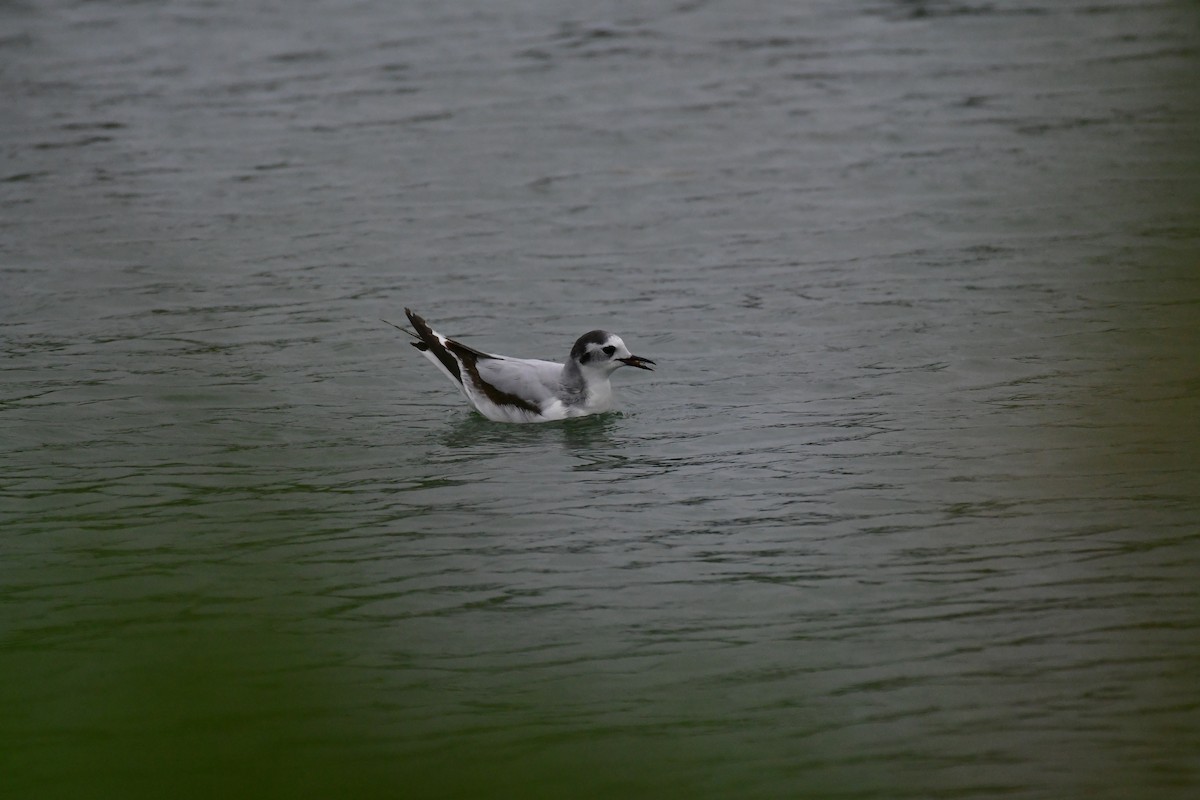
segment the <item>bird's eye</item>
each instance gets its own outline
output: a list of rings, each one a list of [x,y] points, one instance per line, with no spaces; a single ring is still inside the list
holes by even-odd
[[[611,357],[615,352],[616,350],[615,346],[610,345],[602,348],[603,351],[606,355]]]

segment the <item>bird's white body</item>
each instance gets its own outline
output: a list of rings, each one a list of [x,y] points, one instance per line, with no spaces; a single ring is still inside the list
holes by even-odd
[[[543,360],[515,358],[478,351],[434,331],[421,317],[406,308],[406,313],[416,332],[414,346],[458,387],[479,412],[492,421],[521,423],[553,421],[605,412],[613,409],[614,399],[609,377],[619,366],[633,366],[648,370],[654,362],[631,354],[619,337],[603,331],[592,331],[577,340],[567,361],[562,364]]]

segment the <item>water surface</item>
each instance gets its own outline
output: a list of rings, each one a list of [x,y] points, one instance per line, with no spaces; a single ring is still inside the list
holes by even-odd
[[[664,797],[1190,797],[1200,783],[1200,476],[1197,13],[1189,4],[1125,2],[499,3],[77,3],[0,3],[0,153],[0,547],[0,771],[14,796]],[[582,331],[608,327],[661,367],[616,376],[621,413],[533,427],[483,421],[391,327],[407,304],[477,348],[559,360]]]

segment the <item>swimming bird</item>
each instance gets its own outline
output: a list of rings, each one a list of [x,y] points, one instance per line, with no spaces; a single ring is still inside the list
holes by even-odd
[[[589,331],[577,339],[565,363],[511,357],[482,352],[439,334],[420,316],[406,308],[405,312],[416,333],[388,322],[415,339],[411,344],[453,382],[480,413],[492,421],[522,423],[551,421],[605,412],[613,408],[613,394],[609,378],[614,371],[624,365],[651,371],[655,362],[650,359],[633,355],[619,336],[602,330]]]

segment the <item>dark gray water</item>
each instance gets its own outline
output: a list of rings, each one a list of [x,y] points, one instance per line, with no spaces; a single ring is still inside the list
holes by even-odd
[[[1079,798],[1190,797],[1200,782],[1200,9],[1188,2],[563,2],[18,2],[0,2],[0,776],[10,797],[614,797]],[[535,427],[487,423],[381,317],[400,320],[406,304],[478,348],[559,360],[582,331],[608,327],[661,369],[615,376],[622,413]]]

